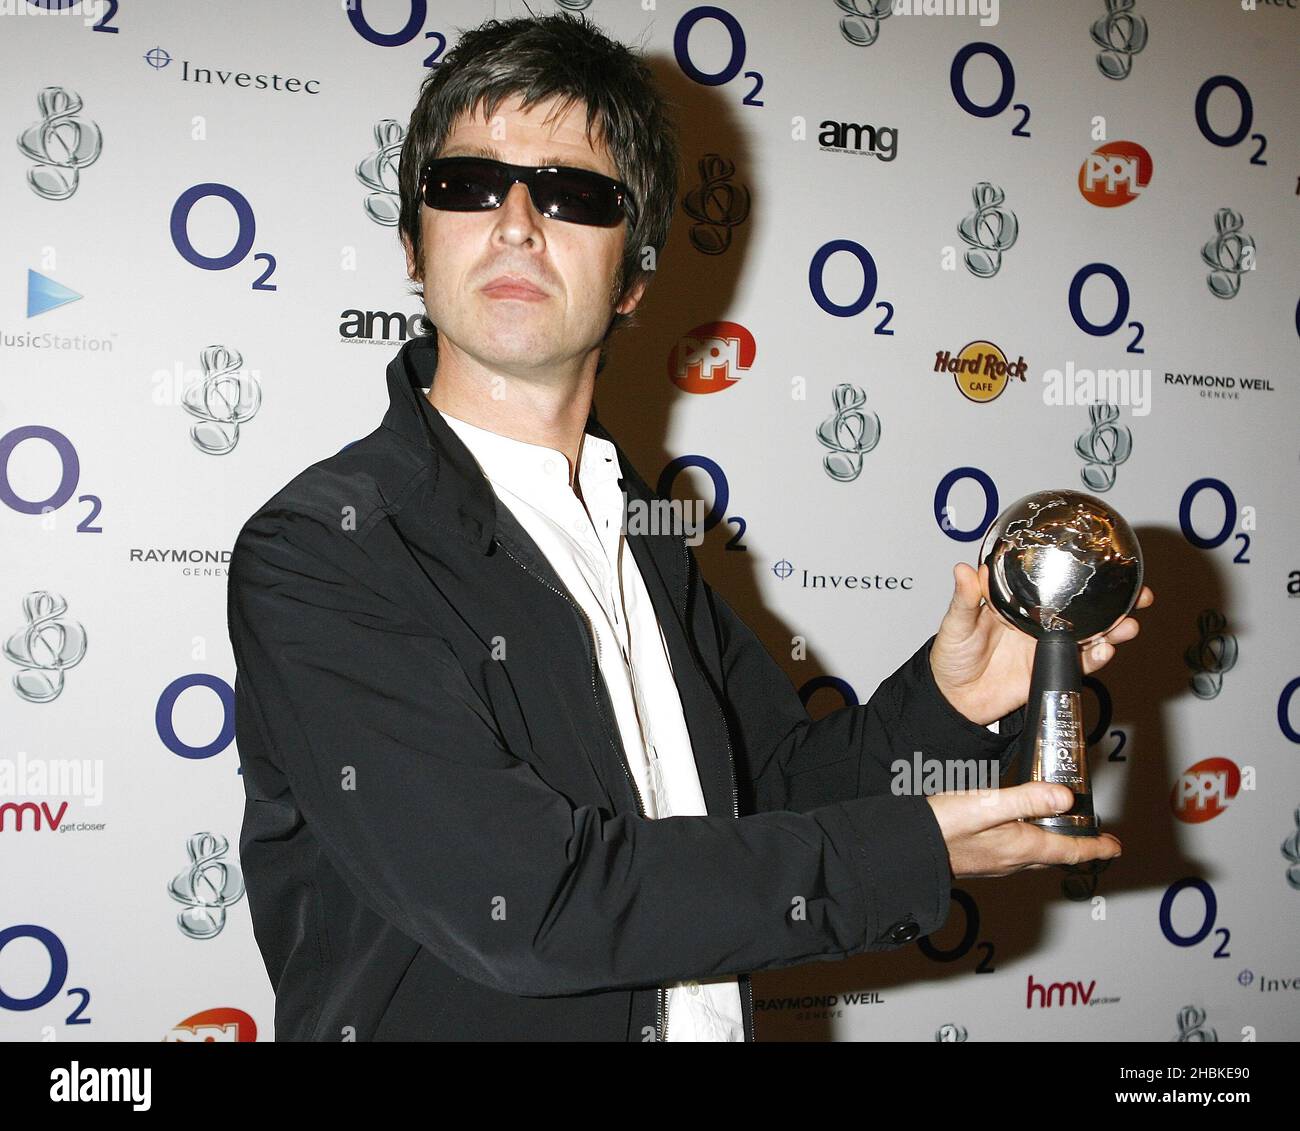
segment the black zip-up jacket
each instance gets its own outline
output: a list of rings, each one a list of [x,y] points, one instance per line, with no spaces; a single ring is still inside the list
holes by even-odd
[[[667,641],[709,815],[644,818],[585,618],[536,545],[495,495],[467,449],[420,391],[434,380],[435,341],[408,340],[387,369],[391,403],[377,430],[297,475],[243,525],[230,560],[227,619],[236,663],[236,735],[247,799],[239,847],[255,935],[276,994],[277,1040],[663,1040],[667,982],[740,974],[745,1036],[753,1040],[751,972],[898,948],[947,920],[952,876],[940,829],[924,796],[891,793],[892,761],[924,757],[1010,761],[1024,710],[1002,720],[998,735],[964,718],[940,694],[927,662],[932,637],[862,705],[844,706],[813,723],[789,679],[727,602],[703,580],[685,538],[669,533],[627,535]],[[618,449],[628,500],[656,498]],[[612,441],[592,413],[586,429]]]

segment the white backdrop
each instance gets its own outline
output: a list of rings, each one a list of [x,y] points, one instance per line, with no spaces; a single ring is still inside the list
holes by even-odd
[[[651,483],[683,456],[664,488],[715,508],[700,558],[706,575],[749,620],[818,714],[871,692],[936,628],[951,595],[953,562],[973,561],[986,521],[1024,493],[1062,486],[1103,494],[1138,530],[1157,603],[1087,696],[1098,812],[1125,844],[1124,859],[1093,879],[1050,870],[959,884],[945,929],[901,951],[756,976],[759,1039],[1294,1039],[1300,1036],[1296,934],[1300,918],[1300,545],[1296,505],[1300,264],[1297,245],[1297,3],[1234,0],[1003,0],[998,9],[882,0],[767,0],[710,5],[572,0],[617,38],[644,47],[683,121],[685,176],[672,236],[636,326],[617,341],[596,392],[600,415]],[[407,328],[375,313],[413,315],[394,220],[397,151],[426,66],[484,17],[526,14],[522,3],[368,0],[353,13],[329,2],[121,3],[91,14],[49,3],[4,3],[0,43],[9,94],[0,113],[7,271],[0,273],[0,627],[7,681],[0,696],[0,1028],[5,1039],[271,1039],[274,1000],[252,935],[237,855],[242,806],[225,621],[225,559],[243,520],[295,473],[375,428],[386,405],[384,370]],[[1014,374],[977,389],[936,368],[937,355],[1005,357]],[[1118,371],[1092,405],[1083,371]]]

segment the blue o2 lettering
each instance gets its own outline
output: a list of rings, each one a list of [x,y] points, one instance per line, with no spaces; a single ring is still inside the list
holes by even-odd
[[[174,679],[162,692],[155,709],[155,728],[162,742],[174,754],[189,759],[206,759],[220,753],[228,747],[234,738],[234,692],[228,683],[219,677],[203,673],[195,673]],[[191,746],[184,743],[175,732],[172,717],[176,701],[183,692],[192,687],[206,687],[217,693],[223,710],[223,722],[217,737],[205,746]]]
[[[950,85],[954,97],[960,107],[969,114],[982,118],[997,117],[1011,105],[1015,92],[1015,72],[1010,58],[998,47],[988,42],[973,42],[961,48],[954,57],[950,70]],[[992,59],[999,69],[1001,82],[999,93],[990,104],[982,105],[972,100],[966,90],[965,75],[967,64],[977,55],[985,55]],[[1011,131],[1014,137],[1031,137],[1030,132],[1025,127],[1030,117],[1029,107],[1021,102],[1011,107],[1020,112],[1021,117]]]
[[[745,62],[747,47],[743,29],[733,13],[722,8],[710,5],[689,9],[677,23],[673,38],[673,49],[677,64],[687,77],[698,84],[711,87],[724,85],[740,74]],[[702,20],[714,20],[723,26],[731,41],[731,51],[727,62],[721,70],[713,73],[705,72],[695,65],[690,52],[690,39],[692,31]],[[763,85],[763,77],[760,71],[744,71],[744,77],[751,80],[752,84],[742,98],[742,105],[760,107],[765,105],[757,96]]]
[[[1108,264],[1097,262],[1082,267],[1072,279],[1068,295],[1069,312],[1077,326],[1089,335],[1099,337],[1111,335],[1124,325],[1130,310],[1130,292],[1126,279],[1119,270]],[[1087,282],[1098,274],[1110,280],[1115,290],[1115,308],[1110,320],[1101,323],[1093,322],[1084,312],[1082,304],[1082,292]],[[1135,333],[1125,352],[1145,353],[1140,344],[1144,331],[1144,325],[1137,320],[1126,323]]]
[[[828,242],[816,250],[809,265],[808,282],[810,293],[819,307],[827,313],[837,317],[854,317],[868,308],[875,298],[879,279],[877,265],[869,250],[855,241],[848,239],[836,239]],[[853,301],[845,305],[834,303],[826,293],[823,278],[826,264],[831,256],[844,251],[858,260],[862,273],[862,285],[858,295]],[[876,303],[876,308],[884,310],[885,315],[875,328],[875,333],[884,336],[893,336],[893,331],[886,328],[894,315],[894,306],[884,301]]]
[[[1162,932],[1169,942],[1178,947],[1190,947],[1199,944],[1214,930],[1217,913],[1217,899],[1211,884],[1198,877],[1187,877],[1173,883],[1165,892],[1159,908],[1159,921]],[[1173,905],[1179,894],[1187,890],[1193,890],[1202,896],[1204,911],[1200,926],[1189,935],[1179,934],[1172,924]],[[1226,948],[1231,932],[1225,927],[1219,927],[1216,932],[1221,938],[1213,956],[1217,958],[1231,957]]]
[[[948,472],[940,481],[934,494],[934,514],[937,525],[950,537],[961,542],[971,542],[980,539],[999,512],[999,495],[995,484],[988,474],[975,467],[960,467]],[[985,511],[981,520],[974,528],[960,529],[954,520],[954,511],[948,501],[953,486],[962,479],[973,479],[983,489],[985,496]]]
[[[252,249],[256,233],[256,222],[252,208],[245,197],[235,189],[223,184],[209,182],[193,186],[182,193],[173,206],[170,218],[170,230],[173,244],[186,261],[201,269],[215,271],[230,269],[242,262]],[[234,210],[238,224],[238,230],[233,248],[225,254],[213,257],[203,255],[195,249],[189,238],[188,225],[189,213],[198,202],[211,196],[226,200]],[[254,255],[254,260],[264,260],[267,264],[266,270],[252,283],[252,290],[276,291],[277,287],[266,282],[275,269],[275,257],[267,251]]]
[[[1218,75],[1206,80],[1199,89],[1195,101],[1195,117],[1198,128],[1204,137],[1214,145],[1225,148],[1234,147],[1250,136],[1258,144],[1250,159],[1250,165],[1266,166],[1268,162],[1262,157],[1268,142],[1263,134],[1249,134],[1253,121],[1253,101],[1245,85],[1230,75]],[[1239,116],[1237,128],[1228,134],[1219,134],[1209,122],[1208,105],[1212,94],[1221,88],[1232,91],[1238,102]]]

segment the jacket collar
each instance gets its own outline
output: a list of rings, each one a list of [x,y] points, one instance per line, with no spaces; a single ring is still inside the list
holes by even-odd
[[[438,357],[436,335],[416,336],[405,342],[387,368],[389,406],[381,424],[416,445],[431,452],[433,459],[433,507],[438,514],[461,530],[480,552],[487,554],[499,525],[495,494],[466,445],[422,392],[432,385]],[[632,466],[620,446],[598,421],[594,402],[584,430],[610,442],[617,452],[621,474],[619,484],[630,496],[649,500],[654,496]]]

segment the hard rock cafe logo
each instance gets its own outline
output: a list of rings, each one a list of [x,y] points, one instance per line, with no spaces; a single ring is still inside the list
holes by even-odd
[[[1097,207],[1118,207],[1129,203],[1137,198],[1150,182],[1153,172],[1153,162],[1149,153],[1138,143],[1120,140],[1105,143],[1092,152],[1084,161],[1079,170],[1078,183],[1082,196]]]
[[[727,389],[741,379],[741,374],[752,367],[756,354],[756,342],[750,331],[740,323],[721,321],[701,324],[684,334],[669,352],[667,365],[669,378],[683,391],[699,394],[713,393]]]
[[[977,340],[964,345],[955,355],[946,350],[937,350],[934,372],[953,374],[957,389],[968,399],[978,402],[992,401],[1002,394],[1011,377],[1025,383],[1027,364],[1022,355],[1011,363],[999,347],[989,341]]]

